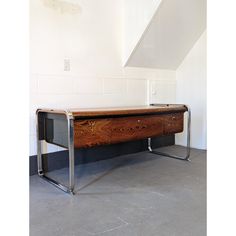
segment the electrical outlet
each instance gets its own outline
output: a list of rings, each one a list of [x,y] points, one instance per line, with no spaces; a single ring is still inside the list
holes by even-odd
[[[64,71],[70,71],[70,59],[64,59]]]
[[[151,85],[151,95],[157,95],[157,85],[154,81]]]
[[[154,88],[152,88],[151,96],[152,95],[157,95],[157,90]]]
[[[149,100],[150,104],[153,103],[157,103],[158,101],[158,96],[159,98],[158,93],[159,93],[158,89],[159,89],[158,85],[156,81],[151,81],[150,84],[150,88],[149,92],[150,92],[149,96]]]

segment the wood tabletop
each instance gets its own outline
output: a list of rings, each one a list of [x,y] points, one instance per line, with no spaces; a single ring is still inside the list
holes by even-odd
[[[78,108],[69,109],[69,110],[73,115],[75,117],[84,117],[103,116],[128,115],[149,114],[161,113],[178,112],[183,112],[187,111],[187,107],[183,104],[157,104],[154,106],[139,106],[125,107],[121,107],[91,108]]]

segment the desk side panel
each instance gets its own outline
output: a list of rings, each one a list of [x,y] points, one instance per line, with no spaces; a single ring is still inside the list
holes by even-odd
[[[65,115],[59,114],[45,113],[44,116],[44,123],[43,121],[44,129],[44,135],[43,139],[47,142],[53,144],[63,147],[67,148],[68,146],[68,137],[67,124],[67,120]]]

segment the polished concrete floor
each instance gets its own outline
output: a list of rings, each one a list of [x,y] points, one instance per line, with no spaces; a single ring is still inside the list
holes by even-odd
[[[30,178],[30,236],[85,236],[98,235],[105,236],[109,235],[113,236],[202,236],[206,235],[206,152],[201,150],[192,149],[191,158],[191,162],[177,160],[144,152],[119,157],[86,165],[76,166],[76,187],[77,193],[74,197],[64,193],[35,175]],[[61,181],[66,180],[67,174],[67,169],[60,169],[49,174]],[[161,148],[166,151],[180,154],[185,152],[183,147],[177,146]]]

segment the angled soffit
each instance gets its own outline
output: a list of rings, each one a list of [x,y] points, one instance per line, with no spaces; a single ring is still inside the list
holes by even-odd
[[[195,43],[204,31],[206,27],[206,0],[163,0],[159,6],[147,29],[137,44],[134,50],[128,59],[125,65],[127,66],[166,69],[176,70]]]

